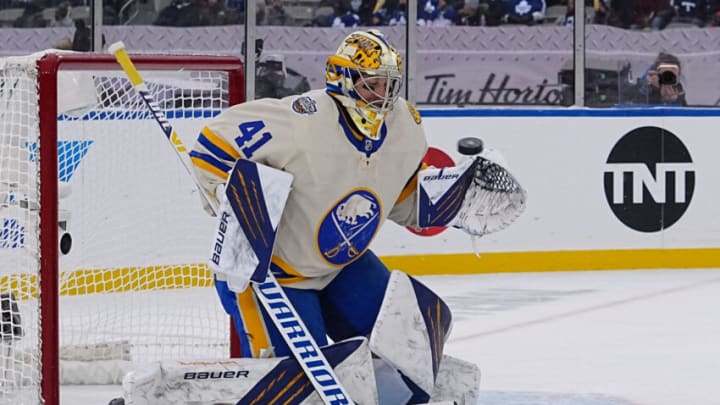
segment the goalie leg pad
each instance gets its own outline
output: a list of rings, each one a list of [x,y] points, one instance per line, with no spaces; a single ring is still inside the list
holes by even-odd
[[[443,353],[444,344],[450,332],[452,321],[451,311],[441,298],[414,278],[400,271],[392,271],[382,305],[370,337],[370,348],[373,353],[381,357],[400,372],[407,379],[414,394],[412,401],[427,400],[433,389]]]
[[[474,364],[445,354],[442,359],[431,398],[432,402],[453,401],[458,405],[475,405],[478,403],[481,374],[479,367]]]
[[[289,405],[304,405],[321,403],[320,397],[314,390],[297,361],[292,358],[249,359],[248,358],[202,361],[162,361],[128,373],[123,381],[123,395],[126,405],[167,405],[185,403],[231,403],[240,405],[264,403],[281,403]],[[332,366],[341,382],[355,403],[378,405],[375,384],[367,383],[375,380],[370,351],[364,338],[355,338],[326,347],[321,350]],[[338,404],[350,403],[342,398],[335,398]]]

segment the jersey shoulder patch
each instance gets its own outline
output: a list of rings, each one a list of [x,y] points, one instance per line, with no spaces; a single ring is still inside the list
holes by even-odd
[[[417,124],[421,124],[422,120],[419,111],[416,106],[412,103],[408,101],[406,101],[408,109],[411,115],[414,119]]]
[[[317,102],[312,97],[306,96],[302,96],[295,99],[292,104],[292,109],[295,113],[308,115],[313,114],[317,112]]]

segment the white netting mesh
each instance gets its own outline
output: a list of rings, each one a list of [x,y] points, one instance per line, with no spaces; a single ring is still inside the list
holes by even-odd
[[[39,178],[35,164],[30,158],[29,144],[36,143],[39,132],[36,81],[37,71],[22,58],[11,58],[0,64],[0,310],[0,403],[38,403],[39,391],[36,385],[39,378],[38,328],[40,324],[36,285],[39,266],[38,233],[37,202]]]
[[[65,381],[86,382],[72,366],[115,361],[125,366],[134,362],[173,358],[222,357],[228,356],[228,321],[216,296],[205,264],[215,221],[204,213],[194,185],[181,165],[172,147],[119,67],[111,63],[102,71],[58,71],[58,159],[60,262],[60,341]],[[34,58],[25,58],[16,64],[0,59],[0,251],[0,294],[13,294],[20,313],[16,318],[3,309],[0,387],[5,395],[15,395],[19,385],[32,386],[38,384],[38,258],[38,157],[39,143],[37,77]],[[216,70],[195,71],[180,66],[141,72],[152,93],[187,147],[191,147],[206,119],[228,106],[229,90],[228,72]],[[22,327],[23,336],[12,334],[15,327]],[[19,317],[21,325],[8,323]]]

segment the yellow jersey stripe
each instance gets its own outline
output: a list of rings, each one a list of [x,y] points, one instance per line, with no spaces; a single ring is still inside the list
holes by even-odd
[[[241,157],[238,151],[233,148],[229,143],[219,136],[212,131],[209,127],[205,126],[200,132],[214,145],[229,155],[236,160]]]
[[[237,302],[246,331],[248,335],[253,358],[259,358],[261,349],[267,349],[270,347],[269,338],[263,318],[257,301],[251,288],[248,288],[244,291],[237,294]]]
[[[227,181],[228,173],[213,165],[201,159],[195,157],[191,157],[192,163],[197,167],[211,173],[220,178]]]

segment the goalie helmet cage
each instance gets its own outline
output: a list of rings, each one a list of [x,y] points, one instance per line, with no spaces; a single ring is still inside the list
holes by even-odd
[[[0,58],[0,264],[0,403],[60,404],[60,383],[117,383],[133,363],[170,358],[219,358],[240,354],[234,330],[215,295],[211,277],[205,265],[216,221],[203,212],[197,190],[145,105],[111,55],[48,51],[28,56]],[[238,58],[225,56],[170,55],[134,55],[130,56],[159,104],[186,145],[192,145],[205,120],[227,107],[244,101],[243,66]]]

